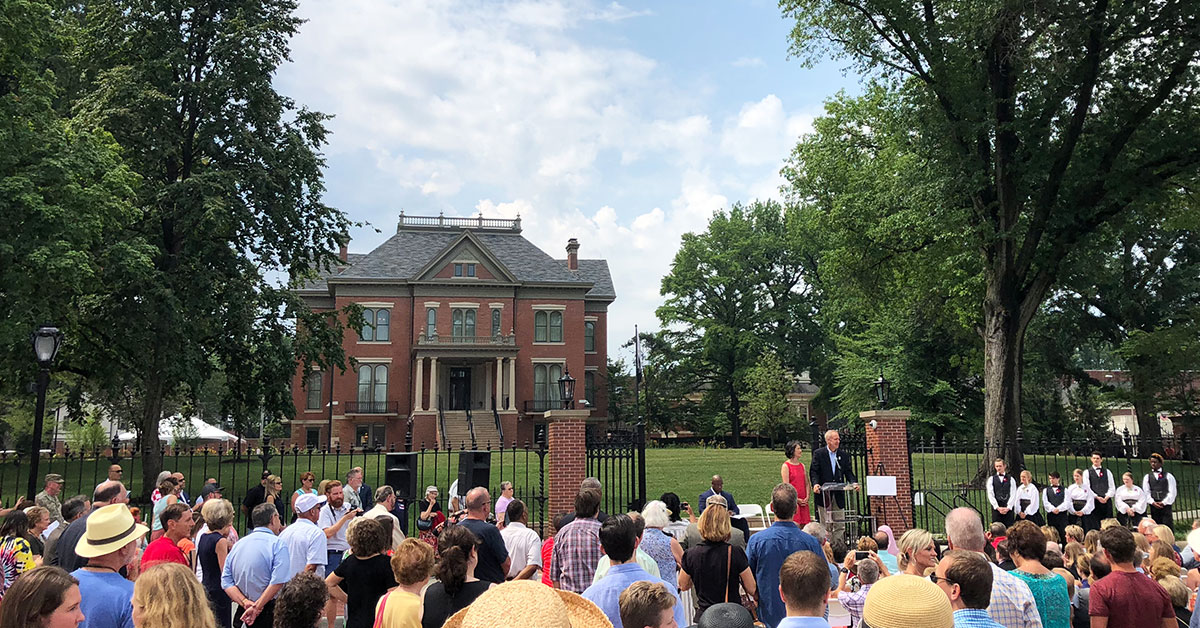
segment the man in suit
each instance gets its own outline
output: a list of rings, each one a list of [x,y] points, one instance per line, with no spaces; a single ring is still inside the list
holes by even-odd
[[[1095,495],[1093,512],[1084,518],[1084,527],[1086,531],[1099,530],[1102,521],[1113,516],[1113,510],[1112,499],[1115,494],[1116,483],[1111,471],[1103,467],[1104,457],[1098,450],[1091,453],[1092,468],[1087,471],[1087,484]]]
[[[700,514],[702,514],[704,509],[707,505],[707,499],[712,496],[719,495],[725,499],[729,513],[734,516],[741,513],[731,493],[723,491],[723,478],[719,475],[714,475],[711,480],[710,488],[704,492],[699,496],[698,502],[701,506]],[[743,532],[744,537],[748,538],[750,536],[748,523],[746,519],[737,517],[731,517],[731,525]]]
[[[817,501],[817,509],[820,520],[829,530],[832,538],[842,538],[844,534],[844,520],[845,498],[844,491],[834,491],[823,496],[820,485],[831,482],[850,483],[855,491],[859,490],[849,454],[840,448],[840,434],[835,430],[827,430],[824,435],[826,446],[816,450],[813,454],[810,470],[810,482]]]
[[[354,508],[364,510],[362,511],[370,510],[374,505],[372,488],[363,482],[363,469],[360,467],[355,467],[346,475],[345,501]]]

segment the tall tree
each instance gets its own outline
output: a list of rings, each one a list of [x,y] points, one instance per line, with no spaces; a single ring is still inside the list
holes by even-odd
[[[804,240],[794,237],[798,228],[793,216],[777,203],[757,201],[746,206],[737,205],[712,217],[705,233],[685,234],[668,275],[662,281],[663,304],[656,312],[664,327],[674,329],[675,346],[697,367],[707,400],[720,400],[729,422],[733,446],[741,446],[741,382],[746,370],[754,364],[765,346],[777,349],[786,367],[796,372],[807,369],[821,337],[814,320],[810,287],[805,281]]]
[[[801,417],[797,410],[791,403],[788,397],[794,387],[794,377],[783,366],[778,356],[768,350],[760,358],[757,364],[749,369],[745,378],[747,391],[745,413],[747,427],[760,436],[766,435],[772,444],[782,434],[797,432],[801,425]]]
[[[909,182],[936,193],[920,210],[937,207],[948,229],[962,229],[962,250],[976,255],[984,280],[977,302],[981,310],[978,329],[984,344],[985,434],[989,441],[1014,443],[1003,450],[990,448],[983,459],[1002,454],[1017,468],[1022,460],[1014,439],[1020,422],[1021,384],[1025,333],[1060,273],[1062,262],[1088,234],[1125,213],[1133,203],[1146,201],[1193,177],[1200,166],[1200,92],[1197,88],[1200,6],[1189,0],[1166,0],[1154,3],[1089,0],[1048,5],[1008,0],[994,2],[865,0],[781,0],[784,16],[795,20],[790,49],[811,63],[831,52],[887,86],[903,105],[912,157],[925,161],[925,179]]]
[[[225,412],[256,423],[263,413],[290,413],[287,390],[295,370],[295,360],[342,364],[340,320],[336,314],[318,316],[307,310],[286,285],[336,261],[334,252],[350,224],[341,212],[323,203],[322,158],[319,151],[326,138],[323,115],[306,109],[273,89],[272,78],[279,65],[288,59],[289,41],[301,23],[292,0],[224,0],[210,3],[179,0],[99,0],[87,4],[83,56],[87,61],[77,110],[80,116],[110,131],[124,149],[125,162],[141,177],[135,220],[128,227],[145,245],[134,253],[137,263],[121,276],[110,277],[111,293],[85,308],[91,322],[81,340],[99,385],[113,390],[134,383],[140,391],[139,426],[144,459],[143,482],[150,487],[161,466],[159,427],[165,398],[182,390],[196,391],[217,366],[226,376]]]

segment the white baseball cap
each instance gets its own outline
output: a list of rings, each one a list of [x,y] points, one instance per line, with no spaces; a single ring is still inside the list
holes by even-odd
[[[306,512],[316,507],[324,505],[326,501],[326,497],[308,493],[304,493],[297,497],[295,504],[295,511],[298,513]]]

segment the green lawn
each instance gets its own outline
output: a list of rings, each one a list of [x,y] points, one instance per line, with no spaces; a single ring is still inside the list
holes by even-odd
[[[647,449],[647,499],[655,499],[668,490],[692,503],[708,487],[712,474],[720,474],[739,503],[767,503],[773,486],[779,482],[783,453],[766,449],[720,449],[682,447]],[[940,532],[943,511],[962,504],[960,485],[971,480],[981,455],[948,455],[941,453],[917,453],[912,456],[914,488],[925,491],[929,505],[916,507],[916,525]],[[205,477],[217,477],[231,500],[239,501],[248,488],[258,483],[263,463],[257,457],[234,460],[232,455],[167,456],[164,467],[185,472],[192,496],[197,494]],[[290,453],[272,458],[267,467],[282,477],[288,495],[298,486],[298,474],[311,469],[320,478],[342,478],[351,467],[363,466],[367,483],[375,487],[384,482],[385,458],[375,454],[311,455]],[[536,494],[547,468],[537,452],[508,451],[492,454],[491,484],[495,487],[502,480],[513,480],[519,498]],[[38,474],[53,472],[65,475],[68,494],[87,493],[105,477],[108,459],[44,459]],[[444,497],[457,474],[458,454],[453,452],[427,452],[419,457],[418,486],[438,485]],[[1173,465],[1171,469],[1179,481],[1180,498],[1176,505],[1178,528],[1187,529],[1194,511],[1200,511],[1200,497],[1195,493],[1200,470],[1196,465]],[[0,502],[11,506],[14,496],[24,493],[29,466],[26,458],[8,455],[0,458]],[[1044,482],[1044,473],[1058,468],[1069,484],[1071,468],[1087,466],[1086,458],[1073,456],[1027,456],[1026,465],[1035,472],[1035,481]],[[120,462],[136,501],[143,492],[140,461],[125,459]],[[1109,467],[1119,476],[1130,464],[1137,478],[1147,471],[1144,461],[1109,460]],[[982,511],[988,511],[983,490],[968,490],[966,500]],[[618,482],[601,472],[609,491],[616,493]],[[622,504],[631,495],[621,495]]]

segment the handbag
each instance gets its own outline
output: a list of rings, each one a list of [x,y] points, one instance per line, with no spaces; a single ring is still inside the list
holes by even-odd
[[[746,593],[742,590],[739,603],[749,611],[754,621],[758,621],[756,611],[757,603],[753,596]],[[727,548],[727,581],[725,589],[725,602],[728,603],[729,592],[728,591],[730,582],[732,582],[732,565],[731,561],[732,547],[730,544]]]
[[[374,623],[373,624],[373,628],[383,628],[383,618],[388,599],[390,595],[391,591],[387,591],[380,599]]]

